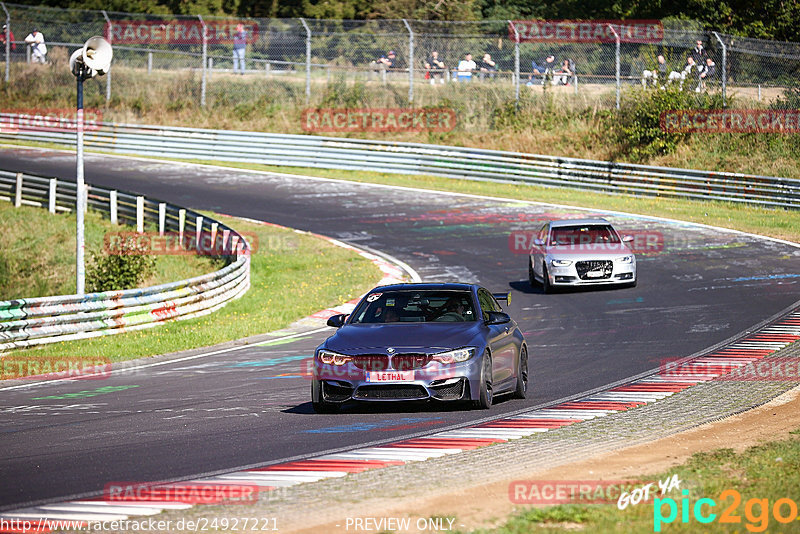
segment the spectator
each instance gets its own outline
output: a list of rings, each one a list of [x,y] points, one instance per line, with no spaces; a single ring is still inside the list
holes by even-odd
[[[555,70],[556,65],[555,62],[555,57],[553,54],[549,54],[546,58],[543,65],[542,76],[542,85],[551,84],[555,83],[553,77]]]
[[[473,71],[477,69],[476,63],[474,62],[470,53],[466,53],[464,60],[459,61],[457,72],[458,82],[467,82],[471,81]]]
[[[488,77],[494,79],[496,75],[497,71],[496,63],[491,57],[490,53],[485,53],[482,59],[478,64],[478,68],[480,72],[481,79]]]
[[[0,34],[0,46],[4,51],[6,40],[6,31],[8,31],[10,47],[11,52],[16,50],[16,45],[14,36],[13,32],[8,28],[5,23],[2,28],[2,32]]]
[[[244,25],[240,23],[237,26],[234,34],[233,57],[233,67],[234,73],[238,72],[243,75],[245,71],[245,55],[247,40],[247,33],[245,30]]]
[[[563,60],[561,68],[557,71],[553,81],[553,85],[570,85],[575,75],[575,68],[574,61],[568,58]]]
[[[702,40],[697,40],[696,45],[692,51],[691,54],[694,60],[694,63],[699,67],[705,65],[705,61],[708,56],[707,52],[703,46]]]
[[[32,59],[32,63],[46,63],[47,48],[45,42],[43,34],[36,29],[34,29],[25,39],[26,44],[31,47]]]
[[[657,86],[660,79],[662,82],[667,79],[667,67],[665,58],[661,53],[657,57],[657,66],[652,70],[644,70],[642,73],[642,84],[645,89],[649,80],[653,86]]]
[[[684,81],[687,77],[691,76],[693,72],[697,70],[697,66],[692,55],[688,55],[687,58],[687,64],[680,73],[675,71],[671,71],[668,78],[669,82],[679,81],[680,87],[682,89]]]
[[[699,67],[698,82],[697,88],[694,90],[697,92],[705,91],[709,80],[712,80],[716,72],[716,65],[711,57],[707,57],[705,64]]]
[[[446,70],[446,65],[439,57],[438,51],[433,50],[429,58],[425,61],[424,66],[427,71],[426,74],[426,78],[430,78],[430,84],[434,86],[437,75],[441,84],[445,84],[444,74]]]
[[[387,71],[394,67],[396,60],[396,56],[395,51],[391,50],[385,55],[383,55],[379,58],[371,63],[371,68],[372,72],[380,72],[384,81],[386,76]]]
[[[539,65],[536,60],[532,60],[531,64],[532,68],[531,74],[529,76],[529,80],[526,85],[530,86],[533,85],[534,76],[540,76],[544,73],[545,68]]]

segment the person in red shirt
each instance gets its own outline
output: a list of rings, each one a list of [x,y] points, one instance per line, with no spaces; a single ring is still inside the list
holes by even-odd
[[[13,32],[4,24],[2,28],[2,32],[0,32],[0,47],[5,48],[6,38],[6,31],[8,31],[11,52],[16,50],[16,45],[14,36]]]

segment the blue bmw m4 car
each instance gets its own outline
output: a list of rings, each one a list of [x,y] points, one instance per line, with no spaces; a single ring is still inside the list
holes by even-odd
[[[332,413],[347,401],[404,401],[434,399],[440,401],[467,401],[477,408],[490,408],[495,395],[510,394],[518,398],[525,398],[528,384],[528,354],[525,340],[516,322],[503,312],[497,299],[508,302],[509,294],[493,294],[480,286],[468,284],[423,283],[390,285],[376,288],[365,295],[350,315],[337,315],[329,318],[327,325],[338,328],[337,332],[320,345],[315,352],[312,382],[312,406],[317,413]]]

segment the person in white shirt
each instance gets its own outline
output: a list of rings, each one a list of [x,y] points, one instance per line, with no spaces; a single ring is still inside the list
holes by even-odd
[[[36,29],[34,29],[25,39],[26,44],[30,45],[32,54],[31,58],[33,63],[46,63],[47,48],[45,42],[43,34]]]
[[[467,53],[464,59],[459,62],[457,70],[457,77],[459,82],[467,82],[471,81],[472,73],[474,71],[478,68],[475,62],[474,62],[470,53]]]

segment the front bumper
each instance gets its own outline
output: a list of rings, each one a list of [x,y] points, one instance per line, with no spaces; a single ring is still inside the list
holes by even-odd
[[[578,286],[625,284],[630,284],[636,281],[636,265],[635,260],[631,263],[622,263],[614,260],[599,259],[595,260],[584,260],[574,261],[568,266],[558,266],[551,263],[548,264],[548,276],[550,285],[563,287]],[[597,273],[602,273],[602,276],[597,276]]]
[[[320,398],[313,400],[334,403],[342,403],[352,400],[369,402],[374,401],[407,401],[432,399],[442,401],[455,401],[471,399],[472,392],[477,392],[480,379],[481,359],[474,357],[465,362],[444,365],[437,362],[432,362],[422,368],[406,372],[412,372],[412,379],[392,380],[390,375],[396,371],[388,370],[389,380],[377,382],[370,378],[369,372],[358,368],[350,363],[340,366],[329,365],[316,362],[314,379],[319,383],[318,393]]]

